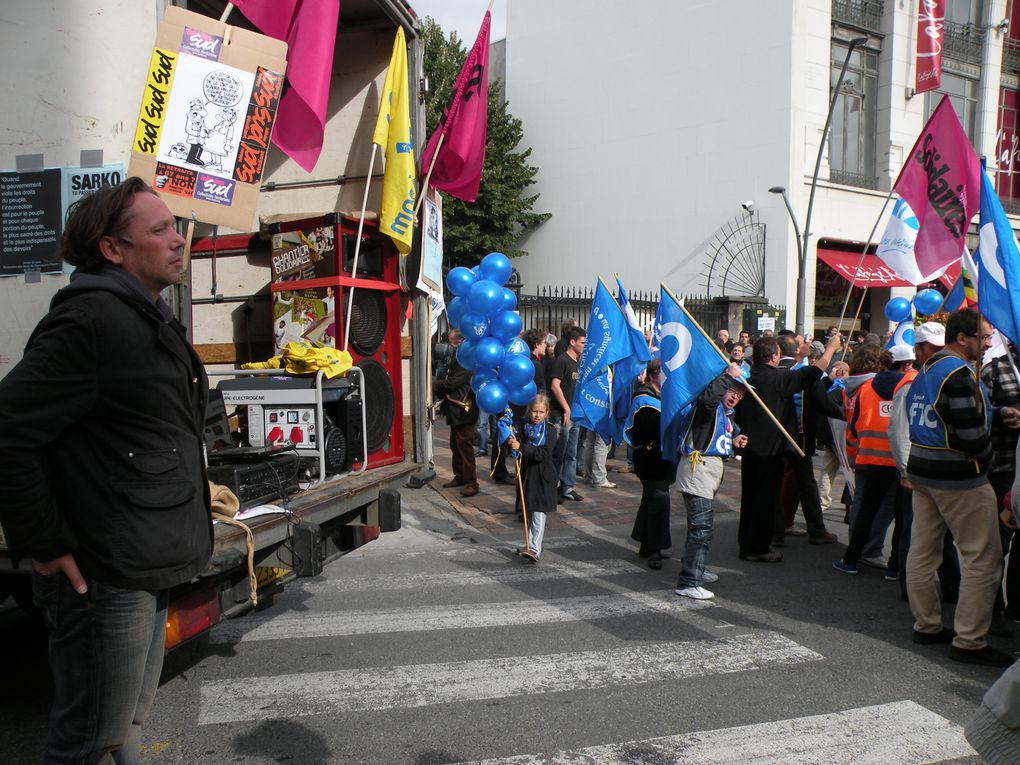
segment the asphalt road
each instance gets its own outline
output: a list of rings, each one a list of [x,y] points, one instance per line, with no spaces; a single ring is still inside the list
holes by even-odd
[[[650,571],[636,555],[628,523],[590,522],[573,506],[549,532],[541,564],[527,564],[514,555],[520,529],[507,517],[498,525],[469,522],[472,508],[454,507],[437,491],[429,488],[404,492],[404,527],[329,565],[323,576],[291,583],[270,609],[216,627],[208,643],[179,653],[169,662],[145,736],[145,763],[455,763],[459,762],[572,763],[979,763],[962,736],[962,727],[998,671],[951,662],[944,647],[916,646],[910,641],[911,619],[896,585],[870,569],[853,578],[834,572],[829,564],[843,545],[810,546],[804,537],[788,538],[783,564],[751,564],[736,559],[736,513],[721,508],[709,566],[719,574],[715,601],[698,604],[671,594],[680,563],[671,558],[661,571]],[[5,660],[0,762],[37,762],[48,692],[42,634],[21,613],[0,612],[0,640]],[[682,513],[674,513],[674,540],[683,539]],[[1002,649],[1020,649],[1015,639],[996,641]],[[845,543],[846,526],[830,521]]]

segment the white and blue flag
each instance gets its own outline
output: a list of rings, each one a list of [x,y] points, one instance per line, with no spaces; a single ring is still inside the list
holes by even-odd
[[[981,172],[981,178],[978,279],[978,292],[979,309],[985,319],[1016,345],[1020,339],[1020,250],[1016,237],[986,172]]]
[[[728,365],[714,344],[703,333],[683,307],[675,301],[667,289],[663,285],[660,290],[660,304],[662,337],[660,351],[662,369],[661,400],[661,443],[663,459],[676,462],[682,434],[682,412]]]
[[[613,413],[614,426],[612,432],[612,440],[619,444],[624,442],[623,431],[630,412],[631,388],[634,382],[650,361],[651,355],[642,330],[620,279],[616,276],[618,288],[618,301],[630,331],[631,355],[613,364],[612,391]]]

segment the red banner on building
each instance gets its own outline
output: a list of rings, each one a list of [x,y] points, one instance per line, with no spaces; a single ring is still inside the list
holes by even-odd
[[[942,54],[944,30],[945,0],[919,0],[919,12],[917,36],[916,81],[915,92],[920,93],[937,89],[941,84]]]

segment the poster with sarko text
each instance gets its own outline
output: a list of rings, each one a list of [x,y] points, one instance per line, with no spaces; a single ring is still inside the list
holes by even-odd
[[[270,137],[283,88],[287,43],[170,5],[158,28],[134,135],[128,173],[145,179],[160,195],[174,215],[245,232],[252,229]]]

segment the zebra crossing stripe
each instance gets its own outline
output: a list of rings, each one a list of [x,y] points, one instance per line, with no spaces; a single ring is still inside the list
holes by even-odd
[[[912,701],[907,700],[828,714],[630,742],[543,754],[523,755],[477,761],[469,765],[565,765],[569,763],[598,763],[602,765],[630,765],[634,763],[682,763],[686,765],[814,765],[818,763],[853,763],[857,765],[921,765],[974,756],[975,752],[964,739],[962,728]]]
[[[424,607],[330,611],[296,615],[256,617],[227,621],[215,628],[210,638],[213,643],[230,643],[267,640],[287,640],[339,636],[514,626],[596,620],[652,612],[685,612],[714,607],[710,602],[680,598],[670,595],[609,595],[478,604],[474,603]]]
[[[755,632],[716,640],[653,643],[602,650],[531,656],[525,661],[518,657],[242,678],[203,683],[200,692],[200,725],[425,706],[557,692],[624,686],[754,670],[821,660],[822,656],[775,632]]]
[[[472,571],[452,573],[418,573],[403,575],[356,576],[333,579],[316,578],[299,580],[288,587],[309,594],[352,592],[361,590],[384,591],[412,589],[418,591],[425,588],[448,589],[452,587],[500,584],[512,585],[553,579],[576,578],[589,578],[641,573],[645,570],[634,563],[617,559],[608,559],[593,561],[573,561],[561,563],[543,563],[539,566],[509,564]]]

